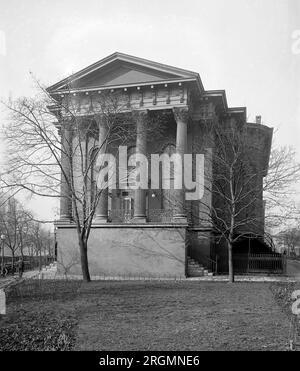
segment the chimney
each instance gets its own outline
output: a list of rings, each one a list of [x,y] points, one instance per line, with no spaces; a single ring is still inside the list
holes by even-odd
[[[261,116],[256,116],[256,124],[261,124]]]

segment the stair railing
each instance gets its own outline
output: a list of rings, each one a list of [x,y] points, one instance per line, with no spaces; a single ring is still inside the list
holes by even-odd
[[[211,258],[207,257],[201,257],[201,262],[199,261],[200,264],[203,263],[208,269],[209,270],[215,275],[219,274],[218,273],[218,255],[216,255],[215,260]],[[206,262],[202,262],[202,259],[205,261]]]

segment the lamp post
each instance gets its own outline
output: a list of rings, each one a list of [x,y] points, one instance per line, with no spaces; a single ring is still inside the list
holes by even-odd
[[[2,234],[0,237],[1,241],[2,254],[1,255],[1,274],[3,277],[4,269],[4,247],[5,235]]]

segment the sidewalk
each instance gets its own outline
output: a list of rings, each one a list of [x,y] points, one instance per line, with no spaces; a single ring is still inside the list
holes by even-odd
[[[176,281],[187,282],[191,281],[218,282],[228,282],[228,275],[207,276],[199,277],[176,277],[178,278],[170,277],[151,277],[129,276],[107,276],[101,275],[93,276],[92,274],[91,279],[93,281],[154,281],[165,282]],[[296,277],[282,276],[247,276],[235,275],[235,282],[300,282],[300,279]],[[39,276],[33,277],[35,278],[48,279],[65,280],[66,277],[56,273],[56,267],[47,272],[43,273]],[[69,280],[81,280],[83,277],[76,275],[68,275],[67,278]]]
[[[50,279],[55,277],[56,271],[56,265],[57,264],[53,263],[46,267],[44,267],[40,272],[38,269],[24,272],[21,279],[19,277],[17,273],[13,276],[9,276],[2,278],[0,278],[0,289],[3,289],[10,285],[14,283],[20,282],[27,279],[46,278],[49,276]]]
[[[108,276],[98,275],[96,276],[91,276],[92,281],[159,281],[163,282],[176,281],[188,281],[223,282],[228,282],[228,276],[225,275],[194,277],[180,277],[176,278],[172,277],[150,277],[128,276]],[[57,273],[57,263],[53,263],[48,266],[43,268],[42,271],[36,270],[24,272],[22,280],[33,279],[66,280],[65,276]],[[235,275],[235,282],[287,282],[300,282],[300,277],[290,276],[269,276],[257,275],[255,276]],[[15,282],[21,281],[17,275],[16,276],[0,279],[0,289],[5,287]],[[82,280],[81,276],[68,275],[67,280]]]
[[[248,276],[236,275],[234,278],[235,282],[300,282],[300,278],[287,276]],[[218,275],[217,276],[213,276],[209,277],[210,276],[186,278],[188,279],[186,280],[193,281],[205,281],[220,282],[224,282],[228,281],[228,276]]]

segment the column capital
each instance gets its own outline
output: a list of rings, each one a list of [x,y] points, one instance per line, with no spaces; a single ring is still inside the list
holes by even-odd
[[[79,118],[67,116],[62,116],[55,124],[56,128],[57,126],[58,133],[61,137],[63,134],[63,133],[67,131],[74,135],[75,127],[74,129],[74,124],[76,124],[76,120]]]
[[[61,128],[68,129],[72,127],[72,119],[69,117],[61,117],[56,124],[56,126],[60,127]]]
[[[108,125],[107,124],[107,118],[105,114],[98,113],[94,115],[95,122],[99,125],[104,126]]]
[[[137,122],[139,120],[143,120],[147,119],[149,112],[149,110],[132,110],[132,114],[134,118]]]
[[[172,109],[174,116],[175,120],[177,121],[181,121],[187,123],[190,117],[189,107],[175,107]]]

